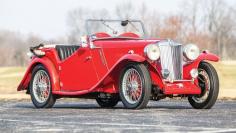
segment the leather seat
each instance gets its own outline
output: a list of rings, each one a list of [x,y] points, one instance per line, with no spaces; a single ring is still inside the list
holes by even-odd
[[[57,51],[60,59],[63,60],[67,58],[73,54],[75,51],[76,53],[76,50],[81,46],[75,45],[57,45],[56,48]]]

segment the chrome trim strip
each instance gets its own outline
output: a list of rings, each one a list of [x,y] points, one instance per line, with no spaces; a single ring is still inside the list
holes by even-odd
[[[106,67],[106,63],[104,57],[102,53],[102,50],[100,48],[99,52],[100,58],[104,66],[105,65]]]
[[[176,82],[193,82],[195,80],[193,79],[189,80],[175,80],[171,81],[169,80],[165,80],[163,81],[173,83]]]

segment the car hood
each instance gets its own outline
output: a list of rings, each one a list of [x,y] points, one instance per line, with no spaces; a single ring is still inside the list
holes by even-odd
[[[93,43],[96,45],[102,46],[119,47],[144,47],[149,44],[157,43],[158,42],[162,40],[160,39],[116,39],[118,40],[112,39],[108,39],[106,40],[95,40]]]

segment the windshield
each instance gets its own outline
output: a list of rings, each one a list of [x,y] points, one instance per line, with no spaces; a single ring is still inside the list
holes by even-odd
[[[137,20],[123,20],[125,21],[119,20],[100,20],[90,19],[86,21],[86,26],[88,35],[92,35],[96,33],[104,33],[104,32],[110,35],[110,37],[121,37],[122,34],[126,33],[130,33],[130,32],[135,34],[142,38],[146,37],[145,36],[145,30],[143,25],[141,21]]]

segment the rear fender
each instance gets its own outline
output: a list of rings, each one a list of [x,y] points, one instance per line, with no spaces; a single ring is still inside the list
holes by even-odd
[[[32,59],[32,60],[24,76],[17,89],[17,91],[26,90],[29,88],[29,84],[31,79],[32,73],[33,70],[36,65],[41,64],[47,69],[51,78],[51,84],[52,82],[51,88],[52,86],[52,91],[58,91],[60,90],[59,77],[57,69],[56,69],[54,64],[51,61],[51,60],[46,57],[41,57],[43,58],[36,58]]]

